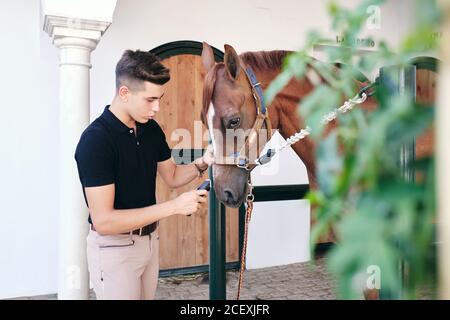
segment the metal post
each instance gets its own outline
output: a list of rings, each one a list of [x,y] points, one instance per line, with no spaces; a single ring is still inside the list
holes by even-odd
[[[217,200],[214,189],[214,184],[212,170],[210,167],[209,172],[209,177],[212,185],[209,196],[209,254],[210,260],[209,267],[210,293],[209,291],[210,300],[226,300],[226,275],[225,271],[226,255],[226,232],[225,207]]]
[[[381,68],[380,73],[380,84],[382,88],[388,92],[390,96],[399,96],[407,94],[410,94],[414,100],[416,96],[416,68],[413,64],[406,66],[389,66]],[[405,181],[413,183],[415,178],[415,172],[413,166],[415,158],[415,140],[412,140],[401,147],[399,151],[399,167],[401,174]],[[380,294],[380,299],[403,299],[403,294],[402,289],[404,286],[407,269],[407,266],[404,261],[399,261],[398,268],[400,274],[401,284],[398,297],[391,292],[381,289]]]

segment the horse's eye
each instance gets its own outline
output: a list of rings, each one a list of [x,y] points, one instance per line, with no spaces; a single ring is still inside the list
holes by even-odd
[[[239,126],[240,122],[240,118],[239,117],[237,118],[231,119],[229,122],[228,128],[233,129]]]

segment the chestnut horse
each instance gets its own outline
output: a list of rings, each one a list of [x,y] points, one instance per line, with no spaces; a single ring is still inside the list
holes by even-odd
[[[222,133],[221,137],[227,137],[225,131],[238,129],[248,130],[252,128],[257,116],[257,109],[251,86],[245,70],[250,67],[264,91],[271,82],[281,71],[282,61],[291,52],[287,51],[249,52],[238,55],[231,46],[225,45],[224,63],[215,63],[212,48],[204,42],[202,54],[203,66],[206,72],[203,91],[202,122],[207,125],[212,136],[217,136],[217,132]],[[292,79],[278,94],[267,109],[270,116],[270,123],[273,129],[278,129],[281,135],[286,139],[307,125],[297,112],[298,106],[302,99],[311,93],[317,85],[324,81],[311,65],[302,79]],[[248,179],[250,171],[235,165],[214,164],[213,169],[214,186],[217,198],[225,205],[229,207],[239,207],[243,202],[248,192]],[[311,138],[307,137],[291,147],[305,164],[311,189],[317,187],[315,152],[316,147],[314,142]],[[226,139],[213,138],[215,158],[226,157],[225,146],[231,144],[235,151],[240,150],[242,146]],[[375,102],[369,98],[361,107],[371,109],[375,106]],[[358,87],[362,88],[365,84],[354,80]]]

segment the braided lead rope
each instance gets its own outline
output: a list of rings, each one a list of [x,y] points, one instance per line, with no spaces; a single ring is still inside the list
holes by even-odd
[[[242,252],[241,257],[241,263],[239,275],[238,286],[236,301],[240,299],[240,297],[243,285],[243,279],[245,268],[245,262],[247,249],[248,235],[248,230],[251,219],[252,212],[253,208],[253,199],[247,199],[247,206],[245,223],[244,236]]]
[[[309,127],[304,128],[306,129],[301,129],[301,130],[290,137],[284,142],[280,148],[276,150],[276,154],[277,153],[290,146],[305,138],[311,134],[311,128]]]
[[[326,124],[336,119],[338,114],[339,113],[344,114],[352,110],[354,106],[360,104],[364,103],[367,99],[367,94],[363,92],[361,96],[357,95],[354,98],[350,99],[344,103],[344,105],[339,108],[337,108],[330,112],[324,116],[321,122],[322,124]]]
[[[345,102],[341,107],[337,108],[325,115],[322,119],[321,123],[324,125],[336,119],[338,114],[344,114],[352,110],[355,105],[362,104],[367,100],[368,96],[365,92],[362,92],[361,95],[359,94]],[[290,146],[305,138],[311,134],[311,128],[307,126],[306,128],[302,129],[298,132],[291,136],[284,142],[282,143],[281,147],[277,148],[274,150],[272,149],[269,156],[264,155],[255,161],[260,165],[267,163],[267,162],[271,160],[268,159],[277,153]]]

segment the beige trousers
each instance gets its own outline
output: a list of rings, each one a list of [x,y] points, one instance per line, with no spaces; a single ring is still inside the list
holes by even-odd
[[[154,298],[158,280],[159,270],[159,237],[156,229],[152,234],[145,236],[126,234],[103,236],[94,231],[90,230],[87,240],[87,252],[88,266],[90,277],[97,299],[102,300],[150,300]]]

